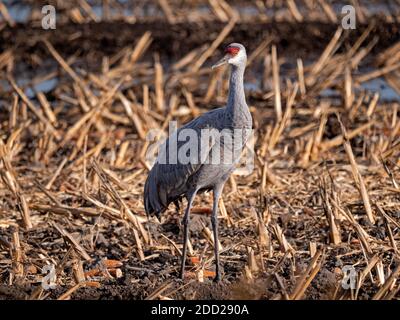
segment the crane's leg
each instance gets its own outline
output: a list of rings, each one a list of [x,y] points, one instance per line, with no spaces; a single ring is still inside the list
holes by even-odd
[[[184,272],[186,257],[187,251],[187,247],[189,236],[189,232],[188,228],[190,211],[193,203],[193,201],[196,195],[198,190],[196,190],[186,195],[188,203],[182,222],[184,227],[184,240],[182,256],[181,264],[180,277],[182,280],[184,277]]]
[[[220,183],[220,185],[215,186],[213,192],[213,210],[211,218],[212,228],[213,228],[214,246],[215,261],[216,267],[216,275],[214,280],[219,282],[221,277],[220,274],[219,247],[218,228],[218,204],[221,193],[224,185]]]

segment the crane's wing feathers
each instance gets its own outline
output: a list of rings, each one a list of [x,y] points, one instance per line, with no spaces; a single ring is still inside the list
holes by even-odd
[[[150,172],[145,185],[145,204],[146,212],[159,214],[167,208],[168,204],[174,201],[188,191],[188,182],[193,175],[199,170],[207,157],[213,145],[212,139],[206,144],[200,146],[200,135],[204,129],[215,129],[220,130],[224,122],[225,108],[220,108],[212,110],[193,120],[180,128],[167,139],[160,148],[158,159]],[[188,140],[197,134],[197,146],[193,144],[193,138],[189,145]],[[181,162],[182,150],[187,152],[186,161]],[[193,149],[198,147],[198,153],[193,155]],[[187,137],[186,141],[183,137]]]
[[[199,170],[203,163],[204,157],[209,154],[214,142],[211,139],[208,144],[203,144],[200,151],[200,135],[203,129],[218,129],[223,121],[224,109],[221,108],[210,111],[195,119],[178,129],[175,133],[179,138],[174,141],[171,140],[172,134],[165,142],[165,150],[168,154],[173,156],[164,163],[157,162],[159,169],[159,177],[163,185],[167,185],[177,189],[182,185],[185,184],[189,177]],[[189,129],[188,133],[197,133],[197,144],[194,140],[189,146],[188,140],[181,140],[180,136],[186,137],[185,130]],[[184,147],[185,143],[188,150],[186,161],[180,157],[183,155],[178,152],[187,150]],[[198,148],[198,154],[191,154],[195,148]],[[189,153],[191,157],[189,158]]]

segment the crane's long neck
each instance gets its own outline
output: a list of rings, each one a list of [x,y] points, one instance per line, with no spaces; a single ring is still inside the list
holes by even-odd
[[[241,120],[238,118],[243,118],[244,114],[248,114],[249,112],[248,107],[246,103],[244,89],[244,83],[243,81],[245,66],[237,66],[233,65],[231,70],[228,99],[227,106],[227,112],[231,114],[234,120]]]

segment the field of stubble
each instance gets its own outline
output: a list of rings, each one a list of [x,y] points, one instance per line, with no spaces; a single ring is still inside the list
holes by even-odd
[[[341,30],[336,1],[295,1],[248,1],[189,1],[183,5],[178,1],[137,1],[132,9],[129,1],[112,1],[107,6],[98,1],[49,2],[57,7],[57,29],[42,30],[39,1],[30,0],[17,9],[4,5],[0,11],[0,117],[0,299],[399,299],[400,173],[399,64],[400,48],[398,11],[375,5],[360,8],[356,30]],[[190,226],[190,247],[185,281],[178,279],[182,242],[181,213],[171,206],[160,222],[146,217],[143,206],[143,187],[150,165],[146,159],[149,130],[156,129],[167,132],[169,121],[174,120],[180,125],[226,101],[229,72],[227,68],[211,70],[210,65],[221,57],[223,47],[232,42],[241,42],[246,46],[249,58],[245,78],[246,95],[254,121],[255,169],[248,175],[233,175],[225,187],[220,205],[220,253],[223,270],[222,282],[213,284],[214,260],[210,221],[211,195],[206,193],[196,199]],[[346,267],[357,274],[353,289],[343,289],[342,280],[347,277]],[[47,291],[45,266],[54,266],[54,288]],[[29,8],[27,17],[21,19],[20,8]]]

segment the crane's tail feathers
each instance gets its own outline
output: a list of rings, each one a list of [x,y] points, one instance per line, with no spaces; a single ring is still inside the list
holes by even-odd
[[[153,172],[150,172],[145,183],[144,190],[144,203],[146,214],[149,216],[155,215],[160,221],[161,215],[167,208],[167,203],[165,193],[159,190],[158,189],[156,181],[153,176]]]

